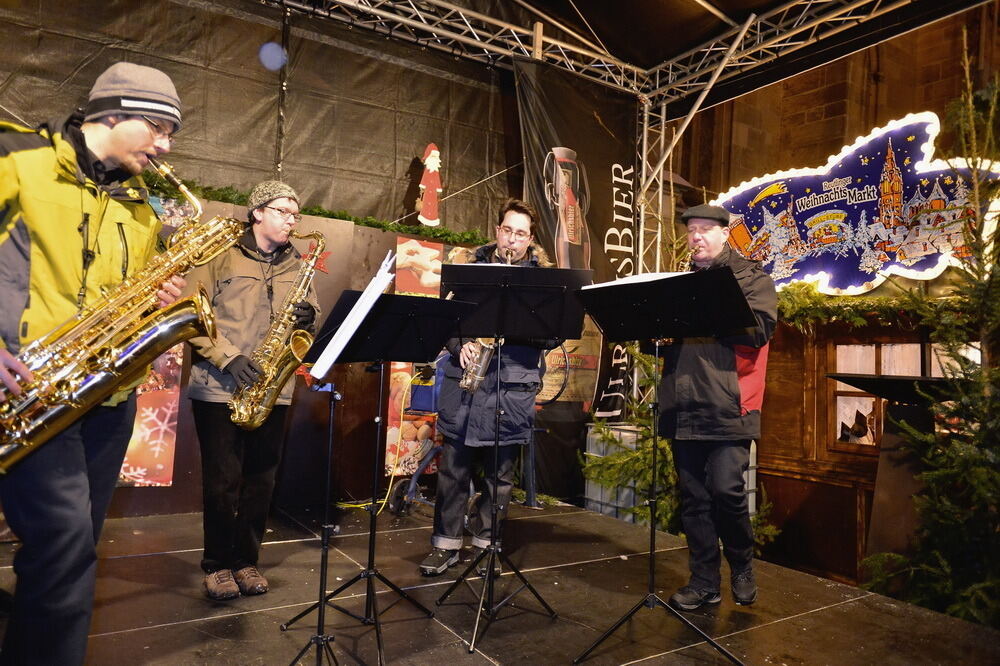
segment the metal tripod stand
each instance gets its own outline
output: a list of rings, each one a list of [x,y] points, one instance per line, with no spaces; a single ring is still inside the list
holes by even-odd
[[[377,568],[375,562],[375,542],[377,526],[378,501],[380,470],[378,450],[382,432],[383,394],[385,362],[377,362],[368,367],[368,371],[379,371],[379,393],[378,410],[374,419],[375,429],[375,444],[373,448],[372,481],[372,498],[366,510],[369,512],[369,541],[366,567],[349,580],[314,604],[282,626],[282,630],[319,606],[321,616],[326,604],[366,625],[374,625],[376,635],[379,665],[385,664],[383,640],[375,584],[376,578],[403,598],[430,617],[434,614],[381,573]],[[331,600],[354,584],[363,581],[365,585],[365,612],[363,616],[335,604]],[[325,561],[321,575],[325,578]]]
[[[573,660],[574,665],[580,663],[599,645],[642,608],[654,609],[661,606],[692,630],[699,634],[705,641],[733,663],[742,665],[742,662],[656,594],[655,580],[656,530],[656,515],[657,495],[656,478],[658,467],[658,440],[657,431],[659,419],[658,389],[654,388],[650,408],[651,416],[652,446],[651,461],[652,477],[647,496],[647,501],[650,512],[648,580],[647,594],[620,618],[580,655]],[[659,346],[654,346],[655,368],[659,369]]]

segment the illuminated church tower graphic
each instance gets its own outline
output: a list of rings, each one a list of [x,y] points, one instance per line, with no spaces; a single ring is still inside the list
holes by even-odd
[[[890,137],[887,144],[886,156],[880,180],[879,189],[880,194],[878,206],[879,210],[878,220],[887,228],[894,228],[905,224],[902,213],[903,201],[903,184],[900,170],[896,165],[891,139]]]

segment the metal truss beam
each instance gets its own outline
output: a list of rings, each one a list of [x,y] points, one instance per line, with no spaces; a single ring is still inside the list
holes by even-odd
[[[653,104],[672,103],[703,90],[739,35],[742,26],[736,24],[717,37],[649,70],[619,60],[580,35],[570,34],[568,42],[544,34],[542,21],[524,27],[442,0],[262,0],[265,4],[287,7],[302,14],[333,20],[492,65],[506,65],[505,59],[519,57],[539,59],[608,86],[649,99]],[[910,4],[926,4],[928,0],[791,0],[755,19],[743,39],[739,41],[734,55],[722,68],[720,83],[744,75],[810,46],[835,40],[840,33],[898,11]],[[947,5],[971,7],[985,0],[951,1]]]
[[[724,81],[732,77],[773,62],[786,55],[825,40],[834,38],[838,33],[911,4],[917,0],[793,0],[760,16],[753,22],[732,59],[724,65],[719,80]],[[646,92],[652,99],[670,102],[687,96],[704,88],[714,70],[724,59],[727,50],[739,33],[739,27],[734,27],[718,37],[655,67],[648,71],[650,89]]]
[[[284,6],[307,15],[333,20],[478,61],[491,65],[503,64],[501,59],[521,57],[541,60],[617,89],[638,94],[648,86],[645,70],[582,44],[573,44],[544,35],[541,21],[528,28],[503,21],[442,0],[284,0],[264,0],[266,4]]]

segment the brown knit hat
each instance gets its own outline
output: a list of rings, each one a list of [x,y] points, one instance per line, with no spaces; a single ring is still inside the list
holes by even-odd
[[[105,116],[120,114],[131,115],[143,115],[173,122],[177,131],[181,126],[180,101],[174,85],[169,76],[157,69],[132,63],[119,62],[106,69],[96,80],[90,92],[85,112],[85,121],[90,122]]]
[[[280,181],[271,180],[269,181],[264,181],[256,185],[251,192],[248,199],[248,207],[250,211],[254,210],[263,206],[278,198],[286,197],[300,203],[298,195],[292,187]]]

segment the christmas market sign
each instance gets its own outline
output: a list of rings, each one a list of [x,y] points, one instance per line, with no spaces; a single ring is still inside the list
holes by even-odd
[[[851,295],[870,291],[892,275],[924,280],[934,278],[969,254],[962,227],[977,217],[971,202],[969,163],[933,160],[934,143],[941,126],[935,113],[925,112],[907,116],[860,138],[831,157],[823,167],[795,169],[767,175],[743,183],[720,196],[714,203],[725,207],[732,213],[730,243],[745,256],[761,261],[779,287],[795,281],[812,282],[821,293]],[[995,225],[997,201],[987,221]],[[1000,176],[993,166],[992,177]]]

